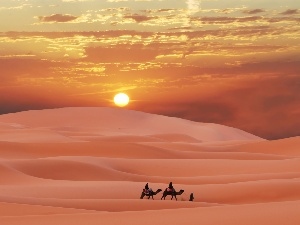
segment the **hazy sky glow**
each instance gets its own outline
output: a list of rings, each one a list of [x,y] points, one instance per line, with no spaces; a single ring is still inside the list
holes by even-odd
[[[0,2],[0,114],[24,110],[71,106],[113,106],[112,97],[119,91],[127,93],[132,100],[128,109],[179,117],[196,121],[217,123],[239,128],[265,138],[273,139],[300,135],[300,2],[293,0],[184,0],[35,0],[9,0]]]

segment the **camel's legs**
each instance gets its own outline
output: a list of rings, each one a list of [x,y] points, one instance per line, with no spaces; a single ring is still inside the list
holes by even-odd
[[[173,198],[174,196],[177,202],[177,198],[175,193],[174,193],[170,196],[172,196],[171,199],[172,200]]]

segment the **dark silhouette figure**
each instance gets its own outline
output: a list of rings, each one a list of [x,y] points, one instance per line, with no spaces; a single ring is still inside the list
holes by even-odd
[[[153,192],[151,188],[150,187],[149,189],[148,182],[145,186],[144,192],[147,194],[151,194],[151,192]]]
[[[192,192],[190,195],[190,197],[189,201],[193,201],[194,200],[194,196]]]
[[[166,196],[170,195],[172,196],[171,200],[172,200],[174,196],[177,202],[177,197],[175,196],[180,195],[185,191],[183,190],[181,190],[178,192],[177,193],[173,187],[173,191],[169,191],[168,189],[170,188],[166,188],[162,195],[161,200],[164,199],[165,201]]]
[[[140,199],[142,199],[145,197],[143,196],[148,196],[148,198],[149,200],[151,196],[153,200],[154,200],[153,196],[162,191],[162,189],[157,189],[157,191],[153,192],[154,191],[148,192],[150,191],[146,191],[146,189],[143,189],[143,193],[142,191]]]
[[[170,182],[168,188],[169,190],[167,191],[173,191],[174,193],[175,190],[173,186],[172,182]]]

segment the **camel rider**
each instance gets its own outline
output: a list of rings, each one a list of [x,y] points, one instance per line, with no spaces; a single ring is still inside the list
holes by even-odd
[[[145,185],[144,192],[146,194],[151,194],[149,193],[153,192],[151,188],[149,188],[148,183]]]
[[[175,192],[175,190],[172,184],[172,182],[170,182],[168,187],[168,191],[173,192]]]

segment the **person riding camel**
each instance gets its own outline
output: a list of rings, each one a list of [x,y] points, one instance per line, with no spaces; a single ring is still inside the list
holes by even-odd
[[[153,192],[151,187],[150,189],[147,182],[147,184],[146,183],[145,188],[143,190],[145,194],[151,194],[149,193]]]
[[[170,182],[168,187],[168,191],[171,192],[175,192],[175,190],[173,186],[172,182]]]

